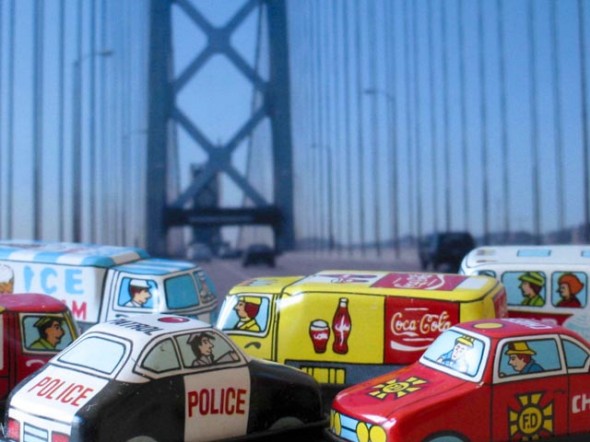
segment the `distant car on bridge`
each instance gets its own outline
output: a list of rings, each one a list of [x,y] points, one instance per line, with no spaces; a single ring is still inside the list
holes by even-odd
[[[265,244],[251,244],[246,250],[243,255],[242,260],[242,265],[245,267],[252,265],[265,264],[270,267],[275,267],[275,250],[269,246]]]
[[[419,240],[418,253],[422,270],[428,270],[458,273],[463,257],[477,246],[471,234],[467,232],[440,232],[427,235]]]

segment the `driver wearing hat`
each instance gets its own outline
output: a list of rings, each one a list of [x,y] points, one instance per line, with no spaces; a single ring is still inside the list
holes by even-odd
[[[537,353],[531,349],[525,341],[516,341],[508,344],[508,347],[505,353],[509,357],[508,364],[518,373],[523,374],[541,372],[545,370],[535,361],[533,357]]]

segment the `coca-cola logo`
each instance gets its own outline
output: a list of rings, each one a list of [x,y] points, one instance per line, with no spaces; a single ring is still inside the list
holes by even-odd
[[[396,336],[407,336],[414,337],[420,335],[425,336],[433,334],[438,334],[452,326],[449,313],[446,310],[438,314],[427,313],[417,318],[404,316],[404,312],[397,312],[392,316],[390,324],[391,332]]]
[[[412,298],[391,297],[386,300],[385,353],[385,359],[387,363],[408,364],[418,359],[420,355],[434,340],[442,332],[459,322],[459,304],[453,302],[433,300],[419,300]]]

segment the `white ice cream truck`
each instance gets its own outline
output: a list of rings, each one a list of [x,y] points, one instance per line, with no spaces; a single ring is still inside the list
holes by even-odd
[[[140,313],[167,313],[193,317],[209,322],[217,304],[217,297],[212,282],[202,269],[191,262],[166,259],[151,258],[145,250],[138,248],[71,243],[28,241],[0,241],[0,287],[8,287],[15,292],[32,292],[48,294],[66,303],[72,312],[82,331],[99,322]]]

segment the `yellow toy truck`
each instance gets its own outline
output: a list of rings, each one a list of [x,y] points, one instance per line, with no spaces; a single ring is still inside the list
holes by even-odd
[[[438,335],[456,323],[483,318],[505,317],[507,313],[505,292],[501,283],[491,277],[430,273],[404,273],[380,271],[356,271],[326,270],[310,276],[262,277],[245,281],[231,289],[224,301],[218,318],[217,327],[225,332],[251,355],[297,367],[310,374],[323,384],[350,385],[415,361]]]

